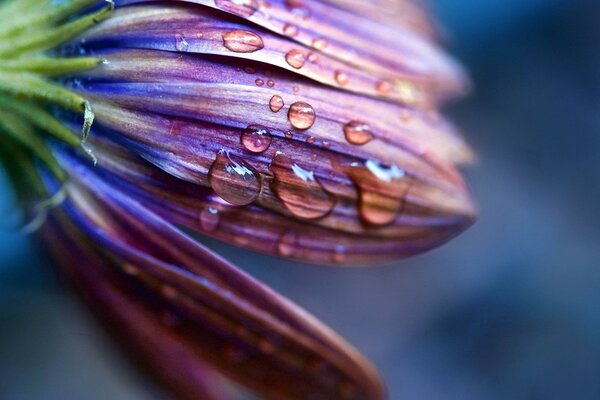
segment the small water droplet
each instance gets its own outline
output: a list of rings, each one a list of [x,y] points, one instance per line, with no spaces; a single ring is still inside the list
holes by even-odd
[[[386,94],[390,92],[391,92],[393,86],[392,85],[389,81],[379,81],[376,85],[376,90],[381,93]]]
[[[279,239],[277,246],[278,251],[281,256],[286,257],[290,257],[294,255],[297,250],[298,241],[298,237],[295,231],[289,231],[285,232]]]
[[[272,88],[273,87],[275,86],[275,81],[271,80],[268,80],[267,85]]]
[[[293,127],[300,130],[306,130],[313,126],[316,116],[315,110],[313,108],[310,104],[303,102],[296,102],[291,105],[288,114],[288,118]]]
[[[306,142],[309,144],[314,144],[316,140],[314,137],[310,136],[308,138],[307,136]]]
[[[200,216],[200,224],[203,230],[208,231],[213,231],[218,226],[220,217],[219,212],[216,208],[212,207],[206,207],[201,211]]]
[[[281,96],[277,95],[274,95],[270,100],[269,105],[272,112],[276,113],[280,111],[284,106],[284,102]]]
[[[251,125],[242,131],[241,142],[246,149],[254,153],[261,153],[267,150],[271,144],[272,138],[270,131],[266,128],[262,126],[256,125]]]
[[[307,56],[307,60],[312,63],[314,63],[318,60],[318,56],[317,54],[313,52],[309,52]]]
[[[235,30],[222,33],[223,43],[224,46],[231,51],[239,53],[251,53],[263,49],[264,45],[262,38],[258,34],[245,30]]]
[[[294,135],[295,134],[291,131],[286,131],[285,134],[285,138],[288,139],[293,139]]]
[[[367,223],[375,225],[385,225],[393,222],[400,212],[404,203],[404,199],[408,191],[410,185],[410,181],[403,170],[394,165],[390,166],[385,166],[373,160],[370,160],[364,163],[352,163],[350,166],[343,169],[358,188],[359,194],[359,208],[362,219]]]
[[[368,125],[364,123],[357,121],[352,121],[344,126],[344,133],[346,138],[349,143],[356,145],[363,145],[369,142],[373,139],[373,135]]]
[[[254,14],[259,7],[258,0],[215,0],[215,5],[219,8],[223,10],[242,17],[247,18]]]
[[[293,37],[297,35],[299,31],[298,27],[296,25],[287,23],[289,24],[285,24],[284,28],[283,29],[283,33],[288,36]]]
[[[335,78],[336,82],[340,85],[346,85],[349,81],[349,76],[345,73],[340,71],[336,71],[335,74]]]
[[[300,50],[294,49],[289,51],[286,55],[286,62],[291,66],[294,68],[299,69],[303,67],[305,63],[306,59],[304,55]]]
[[[325,49],[323,48],[327,47],[328,43],[325,39],[321,38],[317,38],[313,40],[312,45],[315,49],[320,50]]]
[[[285,4],[288,10],[295,16],[299,18],[306,19],[310,18],[310,10],[308,6],[301,0],[285,0]]]
[[[189,45],[188,41],[186,39],[182,34],[178,33],[175,35],[176,41],[175,46],[177,51],[184,52],[188,51]]]
[[[295,92],[296,93],[300,91],[300,87],[298,85],[294,85],[292,89],[294,93]]]
[[[209,172],[209,181],[212,188],[220,197],[231,204],[240,206],[249,204],[254,201],[260,192],[261,186],[259,178],[256,172],[242,160],[234,156],[230,155],[228,151],[222,150],[218,152],[217,157]]]
[[[287,209],[293,214],[301,218],[308,219],[314,219],[321,218],[328,214],[332,209],[335,203],[334,199],[326,192],[317,180],[313,171],[306,170],[293,161],[283,153],[278,152],[272,162],[270,168],[275,177],[271,184],[271,188]]]
[[[255,68],[251,67],[244,67],[244,72],[245,72],[249,74],[254,74],[256,72]]]
[[[260,87],[264,85],[264,80],[263,80],[259,78],[258,77],[255,81],[255,84]]]

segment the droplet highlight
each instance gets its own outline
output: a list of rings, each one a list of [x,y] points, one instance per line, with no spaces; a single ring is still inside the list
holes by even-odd
[[[280,111],[284,106],[285,105],[284,101],[281,96],[277,95],[272,96],[272,97],[269,102],[269,106],[272,112],[276,113]]]
[[[299,50],[295,49],[289,51],[286,55],[286,62],[291,66],[296,69],[299,69],[303,67],[306,61],[305,55]]]
[[[216,208],[212,207],[205,207],[200,213],[200,218],[199,216],[200,224],[201,228],[206,231],[210,232],[216,229],[219,223],[220,217],[220,213]]]

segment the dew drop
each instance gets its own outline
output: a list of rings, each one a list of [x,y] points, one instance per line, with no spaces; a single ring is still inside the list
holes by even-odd
[[[268,80],[267,85],[267,86],[271,87],[271,88],[275,86],[275,82],[272,80]]]
[[[272,112],[276,113],[280,111],[284,106],[285,105],[283,100],[281,96],[277,95],[274,95],[270,100],[269,105]]]
[[[242,131],[241,142],[248,151],[255,153],[262,153],[268,149],[272,141],[272,137],[270,132],[267,128],[257,125],[251,125]]]
[[[392,91],[392,84],[388,81],[379,81],[376,85],[376,90],[381,93],[386,94]]]
[[[316,219],[321,218],[328,214],[333,208],[335,201],[323,188],[317,180],[313,171],[309,171],[301,167],[287,156],[279,151],[272,162],[270,168],[275,177],[271,184],[271,188],[287,209],[293,214],[298,217],[306,219]]]
[[[342,85],[346,85],[349,81],[349,76],[345,73],[340,71],[336,71],[335,74],[335,79],[338,84],[344,86]]]
[[[200,216],[200,225],[202,229],[209,232],[215,230],[219,223],[220,217],[219,212],[216,208],[212,207],[206,207],[201,211]]]
[[[250,67],[244,67],[244,72],[246,72],[248,74],[252,74],[256,73],[256,70],[254,68]]]
[[[307,56],[307,60],[312,63],[316,63],[317,59],[318,61],[318,56],[317,54],[313,52],[309,52]]]
[[[304,19],[308,19],[310,16],[310,9],[306,6],[302,0],[285,0],[285,4],[288,10],[295,16]]]
[[[323,48],[327,47],[328,43],[325,39],[319,38],[313,40],[312,45],[315,49],[320,50],[325,49]]]
[[[403,170],[394,165],[392,166],[385,166],[375,161],[370,160],[365,163],[353,163],[348,167],[343,169],[358,188],[359,194],[359,209],[361,217],[366,223],[376,225],[385,225],[393,222],[400,212],[404,203],[404,199],[408,191],[410,185],[410,181]]]
[[[234,156],[230,155],[228,151],[222,150],[218,152],[217,157],[210,169],[209,174],[209,181],[212,188],[221,198],[233,205],[245,205],[249,204],[256,199],[260,191],[261,185],[258,175],[242,160]]]
[[[222,33],[223,43],[224,46],[231,51],[238,53],[251,53],[263,49],[264,45],[262,38],[256,33],[245,30],[235,30]]]
[[[303,102],[296,102],[291,105],[288,114],[288,118],[293,127],[300,130],[306,130],[313,126],[316,116],[315,110],[313,108],[310,104]]]
[[[293,24],[289,24],[289,23],[285,25],[283,29],[283,33],[288,36],[292,37],[296,36],[299,32],[299,30],[297,26]]]
[[[308,138],[307,136],[306,142],[309,144],[314,144],[316,140],[314,137],[310,136]]]
[[[298,237],[295,231],[290,230],[281,235],[277,245],[277,249],[280,255],[284,257],[291,257],[296,253],[298,244]]]
[[[295,134],[291,131],[286,131],[285,134],[284,133],[286,139],[293,139],[294,135]]]
[[[255,81],[255,84],[260,87],[264,85],[264,80],[263,80],[259,78],[258,77]]]
[[[373,135],[368,125],[364,123],[357,121],[352,121],[344,126],[344,133],[346,138],[349,143],[356,145],[363,145],[369,142],[373,139]]]
[[[219,8],[223,10],[242,17],[247,18],[254,14],[259,7],[258,0],[215,0],[215,5]]]
[[[286,55],[286,62],[291,66],[294,68],[299,69],[303,67],[305,63],[306,59],[304,55],[300,50],[294,49],[289,51]]]
[[[175,41],[175,46],[177,51],[184,52],[188,51],[189,45],[188,41],[186,39],[182,34],[178,33],[175,35],[176,43]]]

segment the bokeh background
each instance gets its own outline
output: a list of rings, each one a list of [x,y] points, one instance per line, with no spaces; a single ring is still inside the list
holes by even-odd
[[[451,49],[470,69],[476,89],[468,99],[449,106],[446,111],[460,125],[479,154],[480,163],[466,172],[482,210],[479,224],[453,242],[431,253],[392,266],[363,270],[337,270],[290,263],[232,249],[217,243],[209,243],[258,277],[318,315],[355,344],[377,365],[387,380],[392,400],[600,399],[600,3],[596,0],[431,0],[432,5],[447,30]],[[42,400],[169,399],[131,368],[79,303],[64,290],[34,240],[3,229],[0,233],[0,400]],[[1,227],[8,227],[15,217],[6,181],[0,180]]]

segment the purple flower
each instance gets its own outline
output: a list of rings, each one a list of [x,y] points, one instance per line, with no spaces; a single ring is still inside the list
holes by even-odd
[[[115,1],[115,5],[92,0],[77,0],[48,3],[38,0],[0,2],[0,18],[10,14],[16,18],[0,28],[0,131],[7,143],[0,156],[29,210],[44,217],[53,205],[41,233],[62,272],[141,363],[183,398],[228,399],[223,382],[229,378],[270,399],[384,399],[386,393],[376,372],[358,352],[314,318],[182,233],[178,225],[251,250],[319,264],[366,265],[418,254],[451,239],[475,221],[475,209],[458,167],[474,158],[464,140],[436,110],[442,102],[467,90],[463,71],[434,45],[438,33],[428,16],[416,2],[380,0],[369,6],[353,0]],[[40,204],[36,200],[57,193]],[[83,122],[83,134],[75,133]]]

